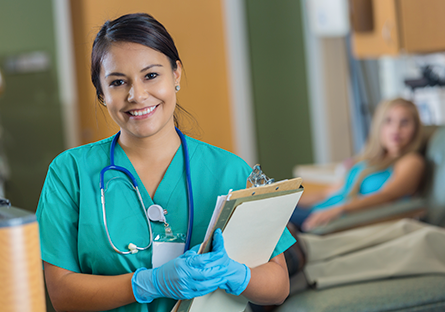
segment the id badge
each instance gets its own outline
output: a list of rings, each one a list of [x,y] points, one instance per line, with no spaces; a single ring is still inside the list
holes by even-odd
[[[153,240],[152,265],[153,269],[159,267],[173,259],[178,257],[184,253],[185,243],[185,234],[157,234]]]

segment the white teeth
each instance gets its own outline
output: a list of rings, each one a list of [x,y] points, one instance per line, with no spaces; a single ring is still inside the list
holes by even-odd
[[[147,114],[153,111],[156,107],[157,106],[153,106],[151,107],[141,111],[130,111],[129,113],[134,116],[139,116]]]

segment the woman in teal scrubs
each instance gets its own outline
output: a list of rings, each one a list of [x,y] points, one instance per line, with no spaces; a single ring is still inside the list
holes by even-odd
[[[50,165],[39,203],[37,213],[41,234],[42,255],[48,292],[55,309],[66,311],[170,311],[177,299],[186,299],[207,294],[219,288],[231,294],[244,296],[251,301],[261,304],[274,304],[282,302],[289,294],[289,282],[283,252],[294,243],[293,237],[285,230],[269,262],[256,268],[250,268],[229,258],[225,251],[221,231],[214,232],[212,252],[198,256],[196,246],[202,242],[218,195],[226,194],[231,189],[243,189],[251,169],[243,160],[231,153],[188,137],[182,142],[178,132],[176,94],[180,89],[182,64],[172,38],[160,23],[147,14],[129,14],[104,24],[95,39],[92,52],[92,79],[99,101],[107,108],[110,115],[121,129],[112,155],[115,165],[125,168],[134,176],[139,188],[143,205],[148,208],[154,204],[159,205],[165,212],[165,222],[148,221],[129,175],[117,170],[107,170],[103,177],[105,204],[101,203],[100,174],[102,169],[110,164],[110,150],[114,137],[69,150],[56,157]],[[186,236],[189,217],[187,182],[189,176],[193,187],[194,215],[190,250],[184,253],[176,247],[182,246]],[[123,255],[112,248],[111,241],[118,250],[125,252],[130,243],[143,248],[150,244],[150,227],[154,240],[148,249]],[[186,174],[185,165],[188,160],[190,164],[190,175]],[[103,205],[106,212],[106,227],[103,220]]]

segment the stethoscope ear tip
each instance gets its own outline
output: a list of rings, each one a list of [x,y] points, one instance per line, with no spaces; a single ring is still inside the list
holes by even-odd
[[[138,247],[135,244],[131,243],[129,243],[128,248],[132,254],[138,253],[139,249],[138,251]]]

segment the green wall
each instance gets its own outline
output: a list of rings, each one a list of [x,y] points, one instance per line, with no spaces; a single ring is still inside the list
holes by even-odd
[[[63,135],[60,104],[58,91],[55,52],[55,40],[51,0],[0,0],[0,68],[4,74],[5,82],[5,88],[4,93],[0,95],[0,124],[3,128],[2,143],[8,158],[11,175],[6,185],[6,197],[10,199],[14,206],[32,211],[35,211],[48,166],[51,160],[63,150]],[[47,53],[50,58],[50,68],[44,71],[29,73],[12,73],[5,70],[5,61],[8,57],[23,53],[33,52],[42,51]]]
[[[5,150],[8,158],[11,174],[6,186],[5,194],[11,201],[14,206],[35,212],[48,166],[52,159],[64,149],[62,121],[57,81],[57,76],[54,25],[53,26],[52,0],[0,0],[0,68],[4,74],[5,82],[4,93],[0,95],[0,124],[3,129],[1,143]],[[50,68],[44,71],[32,73],[8,73],[5,69],[5,61],[9,56],[41,50],[50,56]],[[52,312],[54,310],[47,296],[47,311]]]
[[[256,125],[257,129],[259,160],[265,173],[276,179],[292,178],[292,169],[296,164],[313,163],[309,109],[309,103],[306,76],[306,68],[304,51],[304,42],[301,13],[301,4],[299,0],[282,0],[278,1],[262,0],[246,0],[246,7],[250,49]]]

